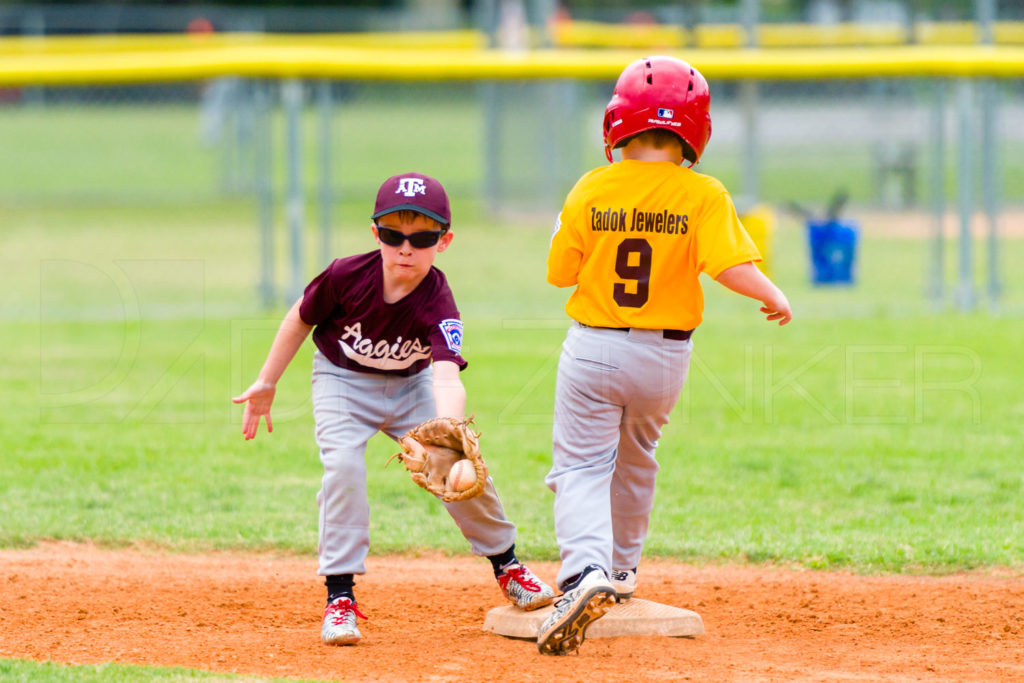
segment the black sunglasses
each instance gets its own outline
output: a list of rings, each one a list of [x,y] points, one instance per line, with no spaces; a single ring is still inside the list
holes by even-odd
[[[437,244],[444,230],[432,231],[423,231],[410,234],[406,234],[394,229],[376,225],[378,238],[385,244],[396,247],[401,245],[404,241],[408,240],[409,244],[414,248],[421,249],[432,247]]]

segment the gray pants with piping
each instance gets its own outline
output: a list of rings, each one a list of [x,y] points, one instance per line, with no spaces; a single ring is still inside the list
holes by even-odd
[[[639,564],[653,505],[658,464],[654,454],[663,427],[677,401],[688,371],[693,341],[664,339],[660,330],[633,329],[626,331],[586,327],[576,323],[567,332],[559,362],[556,387],[553,438],[553,465],[545,481],[555,494],[554,510],[555,530],[562,562],[558,577],[560,585],[592,563],[606,569],[631,569]]]
[[[363,574],[369,546],[369,507],[367,493],[365,450],[369,439],[380,431],[396,439],[421,422],[436,416],[431,367],[410,377],[357,372],[337,367],[318,351],[314,354],[312,384],[316,437],[324,470],[321,489],[317,496],[319,511],[319,575]],[[443,504],[477,555],[493,555],[507,550],[515,541],[516,529],[506,517],[490,478],[483,495],[465,501]]]

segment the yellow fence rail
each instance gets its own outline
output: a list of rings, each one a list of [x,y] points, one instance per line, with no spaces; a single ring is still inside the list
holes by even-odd
[[[174,45],[158,39],[156,45],[134,44],[131,49],[56,50],[16,51],[0,40],[0,86],[118,84],[200,80],[223,76],[266,78],[318,78],[364,80],[602,79],[614,79],[626,63],[646,54],[636,50],[574,50],[560,49],[513,51],[486,49],[366,48],[311,44],[305,41],[290,42],[282,38],[259,44],[233,44],[227,39],[214,43],[195,41]],[[696,49],[667,51],[691,62],[709,78],[787,80],[887,77],[971,77],[1024,78],[1024,46],[906,46],[875,48]]]
[[[69,54],[168,51],[185,51],[197,49],[219,49],[231,47],[266,47],[271,46],[368,48],[396,50],[453,49],[484,49],[489,42],[483,33],[473,30],[456,31],[335,33],[299,34],[236,32],[201,34],[134,34],[128,35],[108,34],[65,36],[25,36],[0,38],[0,55],[17,54]]]
[[[189,47],[260,46],[278,45],[407,49],[483,49],[490,43],[487,35],[477,30],[468,29],[448,31],[297,34],[273,34],[239,32],[204,34],[115,35],[19,37],[0,39],[0,53],[68,53],[152,50],[176,50]],[[981,27],[975,22],[916,22],[911,29],[900,23],[850,23],[825,25],[800,23],[774,23],[758,25],[755,30],[756,43],[761,48],[886,46],[891,47],[911,44],[928,46],[971,45],[981,43]],[[616,24],[586,21],[554,21],[549,28],[547,37],[553,47],[572,48],[650,49],[690,48],[713,49],[742,47],[747,44],[744,26],[728,23],[702,24],[692,28],[662,24]],[[997,45],[1024,45],[1024,22],[999,21],[992,24],[993,42]],[[529,40],[534,47],[541,45],[544,36],[533,30]]]
[[[975,44],[981,42],[981,27],[975,22],[918,22],[910,30],[904,23],[842,23],[831,25],[814,25],[803,23],[759,24],[754,31],[757,46],[771,48],[822,46],[895,46],[909,44],[932,45],[960,45]],[[740,24],[703,24],[690,29],[685,27],[655,24],[614,24],[580,21],[566,21],[553,24],[554,44],[565,47],[648,48],[736,48],[746,45],[746,31]],[[1024,22],[993,22],[993,43],[998,44],[1024,44]]]

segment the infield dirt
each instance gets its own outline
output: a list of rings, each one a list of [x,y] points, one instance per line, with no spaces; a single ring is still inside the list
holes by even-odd
[[[471,557],[412,556],[368,558],[368,573],[356,583],[364,642],[352,647],[326,647],[318,641],[324,591],[312,557],[220,553],[185,555],[146,550],[104,550],[85,544],[49,543],[30,550],[0,550],[0,656],[76,664],[109,662],[184,667],[239,674],[349,681],[582,681],[878,681],[1024,681],[1024,578],[1013,572],[964,573],[947,576],[861,576],[848,573],[742,566],[693,566],[663,561],[644,561],[636,596],[694,610],[702,615],[707,633],[696,638],[638,637],[588,639],[577,655],[559,658],[539,656],[532,641],[505,639],[482,631],[484,615],[503,601],[485,560]],[[544,578],[552,582],[557,566],[552,563],[529,563]]]

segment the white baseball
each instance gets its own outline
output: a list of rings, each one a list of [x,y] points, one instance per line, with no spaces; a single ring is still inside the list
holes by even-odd
[[[459,492],[469,489],[476,483],[476,470],[472,461],[468,459],[460,459],[450,469],[447,480],[447,488],[452,491]]]

